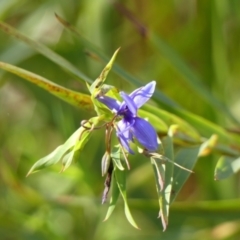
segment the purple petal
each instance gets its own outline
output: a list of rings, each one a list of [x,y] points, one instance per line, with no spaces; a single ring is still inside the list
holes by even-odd
[[[112,110],[112,111],[117,113],[120,107],[121,103],[115,99],[112,98],[107,96],[99,96],[98,98],[97,96],[97,100],[104,104],[111,110]]]
[[[133,154],[133,152],[129,146],[129,141],[131,141],[133,140],[133,136],[131,132],[129,131],[134,122],[134,120],[131,122],[126,121],[123,119],[119,121],[117,125],[117,135],[119,138],[122,145],[128,152]]]
[[[122,132],[117,132],[117,135],[119,139],[121,144],[124,148],[128,152],[132,154],[134,154],[133,150],[131,149],[129,145],[129,141],[120,133]]]
[[[129,95],[132,99],[134,102],[137,108],[139,108],[152,97],[153,94],[155,89],[156,83],[154,80],[143,87],[139,88],[134,91]]]
[[[120,92],[120,96],[122,97],[125,102],[125,103],[124,105],[124,101],[120,108],[124,110],[123,108],[125,105],[126,104],[128,108],[133,115],[134,116],[136,116],[137,111],[137,107],[134,102],[130,96],[123,92]]]
[[[121,133],[128,141],[132,141],[133,140],[133,136],[131,132],[129,131],[130,129],[133,125],[135,121],[134,120],[134,119],[129,120],[131,121],[126,121],[124,118],[118,122],[117,127],[117,132],[121,132]]]
[[[139,143],[147,149],[151,151],[155,151],[158,147],[157,139],[157,135],[155,130],[150,123],[143,119],[136,116],[134,125],[131,127],[131,131],[136,139],[140,142]]]

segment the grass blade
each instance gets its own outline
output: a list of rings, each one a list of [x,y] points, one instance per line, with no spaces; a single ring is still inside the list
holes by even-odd
[[[28,71],[4,62],[0,62],[0,68],[1,68],[16,75],[33,83],[39,87],[43,88],[44,89],[50,93],[70,104],[81,108],[90,111],[88,110],[93,110],[93,105],[90,96],[88,95],[77,92],[71,90],[54,83],[51,81],[38,75]]]
[[[85,75],[85,74],[80,71],[73,65],[61,56],[56,53],[44,45],[31,39],[18,31],[9,25],[1,21],[0,22],[0,29],[9,35],[10,35],[26,44],[30,47],[32,48],[54,62],[76,78],[87,82],[90,83],[93,81]]]
[[[233,116],[229,110],[219,99],[215,98],[205,86],[202,82],[200,78],[187,64],[168,44],[163,41],[160,37],[153,33],[149,33],[149,39],[154,45],[172,64],[185,78],[184,78],[187,84],[203,99],[214,108],[218,109],[226,115],[232,120],[236,123],[240,122]]]
[[[124,208],[126,217],[130,224],[134,227],[138,229],[140,229],[139,228],[136,223],[134,219],[133,218],[128,205],[126,189],[126,170],[122,171],[115,167],[114,175],[116,178],[117,183],[118,187],[123,199],[124,203]]]

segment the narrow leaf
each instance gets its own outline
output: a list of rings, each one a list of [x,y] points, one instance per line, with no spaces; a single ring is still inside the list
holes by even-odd
[[[72,163],[75,151],[73,150],[64,155],[63,159],[62,160],[63,167],[61,171],[62,172],[64,172],[71,164]]]
[[[91,134],[91,131],[82,131],[80,137],[79,136],[79,140],[76,141],[74,146],[73,147],[70,152],[65,155],[64,156],[62,162],[63,166],[62,171],[65,171],[71,164],[75,155],[76,151],[80,151],[85,145],[89,139]]]
[[[116,180],[118,187],[123,199],[124,203],[124,205],[125,215],[130,224],[134,227],[138,229],[140,229],[139,228],[136,223],[134,219],[133,218],[128,205],[126,189],[126,171],[121,171],[117,168],[116,167],[114,172],[115,174]]]
[[[106,216],[105,217],[104,221],[108,220],[109,216],[110,217],[116,206],[117,201],[119,197],[120,193],[119,187],[118,187],[115,174],[115,168],[112,176],[111,191],[111,197],[109,205]]]
[[[93,110],[93,105],[90,96],[88,95],[77,92],[71,90],[54,83],[51,81],[38,75],[28,71],[4,62],[0,62],[0,68],[1,68],[18,76],[44,89],[57,97],[70,104],[81,108],[90,111],[88,110]]]
[[[232,144],[240,144],[240,140],[239,136],[232,134],[227,131],[220,126],[200,116],[192,114],[192,113],[186,111],[182,111],[176,110],[176,114],[190,124],[196,128],[202,136],[209,137],[213,134],[217,134],[219,138],[219,141],[225,142],[227,143],[232,142]]]
[[[182,119],[176,115],[168,112],[155,106],[149,105],[150,104],[145,104],[143,107],[144,110],[150,112],[150,113],[155,115],[163,121],[169,127],[174,124],[178,126],[178,131],[184,133],[190,138],[192,142],[197,143],[195,142],[200,142],[201,137],[197,130],[193,127],[186,121]]]
[[[149,36],[150,41],[156,46],[156,47],[172,64],[185,78],[184,78],[187,84],[202,98],[209,104],[214,108],[216,108],[221,111],[236,123],[240,122],[234,117],[226,106],[211,94],[211,93],[203,84],[203,83],[200,78],[187,64],[167,43],[163,41],[160,37],[153,33],[149,34]]]
[[[204,150],[205,145],[197,145],[199,146],[185,148],[181,148],[177,153],[175,158],[175,162],[180,165],[190,170],[192,170],[195,165],[197,161],[200,150]],[[172,194],[171,198],[171,202],[173,202],[176,197],[184,184],[191,173],[187,171],[185,171],[180,168],[176,166],[174,168],[173,181]]]
[[[93,92],[97,89],[98,89],[102,86],[108,75],[108,74],[110,71],[112,67],[118,53],[120,49],[119,47],[114,53],[112,57],[105,67],[104,68],[99,76],[92,84],[90,88],[90,91],[93,95]]]
[[[76,78],[79,79],[83,80],[90,83],[92,82],[92,80],[88,78],[85,74],[80,71],[74,66],[69,62],[61,56],[51,50],[44,45],[38,42],[31,39],[25,35],[21,33],[20,32],[9,25],[5,23],[0,21],[0,29],[6,33],[23,42],[40,53],[60,66]]]
[[[31,168],[28,173],[27,176],[36,171],[47,167],[52,165],[55,164],[61,160],[65,153],[75,145],[79,138],[81,134],[85,129],[82,127],[81,127],[75,131],[64,144],[57,147],[53,152],[37,161]]]
[[[159,195],[161,196],[161,192],[162,192],[164,188],[165,176],[165,165],[159,161],[155,160],[157,159],[151,158],[151,162],[153,166],[154,174],[155,174],[156,186],[158,194]]]
[[[124,169],[123,165],[122,164],[121,155],[121,151],[119,147],[118,146],[118,145],[114,147],[111,153],[111,157],[115,165],[119,170],[123,171]]]

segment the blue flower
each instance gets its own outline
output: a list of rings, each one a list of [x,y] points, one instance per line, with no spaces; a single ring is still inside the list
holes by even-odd
[[[97,99],[104,104],[113,112],[118,116],[122,116],[122,119],[117,123],[116,130],[117,137],[119,138],[121,144],[129,153],[133,153],[129,145],[129,142],[134,140],[134,138],[144,147],[149,151],[155,151],[158,147],[157,139],[157,135],[155,130],[151,124],[147,121],[137,116],[137,112],[140,107],[151,98],[151,97],[154,92],[156,83],[157,82],[153,81],[142,87],[137,89],[130,94],[129,95],[124,92],[119,92],[124,102],[120,102],[117,100],[107,96],[98,96]]]

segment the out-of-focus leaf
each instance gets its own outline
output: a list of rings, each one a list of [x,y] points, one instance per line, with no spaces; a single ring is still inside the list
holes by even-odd
[[[197,161],[198,157],[208,149],[211,145],[214,138],[214,135],[212,140],[212,138],[211,138],[207,140],[200,145],[194,146],[195,147],[182,148],[177,152],[175,158],[175,162],[183,167],[188,169],[191,170],[193,169]],[[171,198],[171,202],[173,202],[176,197],[184,184],[191,173],[188,171],[184,171],[180,168],[176,166],[174,168],[173,181],[172,194]]]
[[[160,37],[153,33],[150,33],[149,36],[150,41],[154,44],[157,48],[172,64],[185,78],[187,84],[202,98],[209,104],[214,108],[216,108],[223,112],[226,115],[232,120],[236,123],[240,122],[234,117],[226,106],[211,94],[209,90],[204,86],[200,78],[187,64],[167,43],[163,41]]]
[[[51,50],[44,45],[38,42],[33,40],[21,33],[17,30],[5,23],[0,21],[0,29],[6,33],[23,42],[29,46],[30,47],[35,49],[35,50],[54,62],[60,66],[76,78],[87,82],[91,84],[92,80],[88,78],[85,74],[80,71],[74,66],[69,62],[61,56]]]
[[[9,12],[9,9],[15,5],[18,1],[19,0],[11,0],[7,1],[2,1],[1,4],[0,12],[0,16],[1,18],[3,14],[4,16],[8,10]]]
[[[215,219],[218,221],[224,214],[224,216],[228,215],[230,219],[235,219],[239,220],[240,208],[239,199],[228,199],[222,200],[218,200],[204,201],[178,201],[171,205],[171,209],[172,213],[176,212],[178,217],[181,212],[183,217],[189,216],[194,217],[201,216],[205,219],[209,219],[209,216],[211,216],[211,220]],[[146,199],[129,199],[130,204],[134,206],[138,211],[144,211],[148,210],[150,211],[154,210],[158,208],[158,204],[154,200],[150,200],[146,203]],[[171,239],[173,238],[168,238]]]
[[[81,127],[75,131],[64,144],[57,147],[53,152],[37,161],[31,168],[28,173],[27,176],[34,172],[52,165],[55,164],[60,161],[66,152],[74,146],[85,129],[82,127]]]
[[[214,150],[218,151],[219,152],[224,155],[227,155],[235,157],[240,156],[240,148],[236,149],[236,147],[229,144],[229,145],[219,143],[218,142],[214,148]]]
[[[222,156],[218,161],[218,162],[215,169],[215,175],[214,173],[215,180],[222,180],[227,178],[234,174],[240,170],[240,157],[236,158],[234,158],[226,156]]]
[[[134,219],[133,218],[128,205],[126,189],[126,171],[122,171],[115,167],[114,174],[115,178],[116,176],[116,181],[120,192],[122,196],[124,203],[124,208],[126,217],[130,224],[134,227],[138,229],[140,229],[139,228],[136,223]]]
[[[187,142],[196,144],[202,142],[201,135],[205,137],[209,137],[213,134],[217,134],[219,143],[216,144],[214,148],[223,153],[234,155],[239,155],[239,151],[237,151],[237,147],[240,143],[240,139],[239,136],[230,133],[221,127],[205,119],[200,116],[195,115],[189,112],[182,110],[176,110],[177,116],[162,109],[160,109],[152,105],[146,104],[143,107],[144,110],[148,111],[153,114],[160,118],[169,126],[175,124],[179,126],[177,134],[174,138],[178,138],[178,144],[182,139],[182,143]],[[224,145],[219,142],[227,143]],[[231,142],[231,146],[229,145]]]
[[[234,144],[239,145],[240,143],[240,137],[235,134],[230,133],[221,127],[200,116],[195,115],[189,112],[185,111],[176,110],[176,114],[190,124],[196,128],[202,136],[207,137],[209,137],[213,134],[217,134],[219,138],[219,141],[224,142],[228,144],[231,142]]]
[[[180,165],[190,170],[192,170],[197,160],[200,147],[201,146],[194,146],[196,147],[181,148],[177,153],[175,158],[175,162]],[[185,182],[189,176],[191,174],[187,171],[185,171],[175,166],[174,168],[173,181],[172,191],[171,202],[175,199],[182,187]]]
[[[76,92],[66,88],[54,83],[51,81],[38,75],[28,71],[4,62],[0,62],[0,68],[1,68],[31,82],[39,87],[40,87],[59,98],[73,105],[86,110],[93,110],[93,105],[91,99],[89,95]]]
[[[200,142],[200,139],[201,137],[197,131],[192,126],[182,119],[175,115],[166,111],[149,104],[145,104],[143,107],[143,109],[155,115],[167,124],[169,127],[174,124],[177,125],[178,125],[179,129],[182,133],[184,133],[191,138],[192,138],[192,142]]]
[[[216,145],[218,140],[218,135],[214,134],[209,138],[209,139],[202,144],[199,150],[198,156],[205,156],[211,153],[213,149]]]

